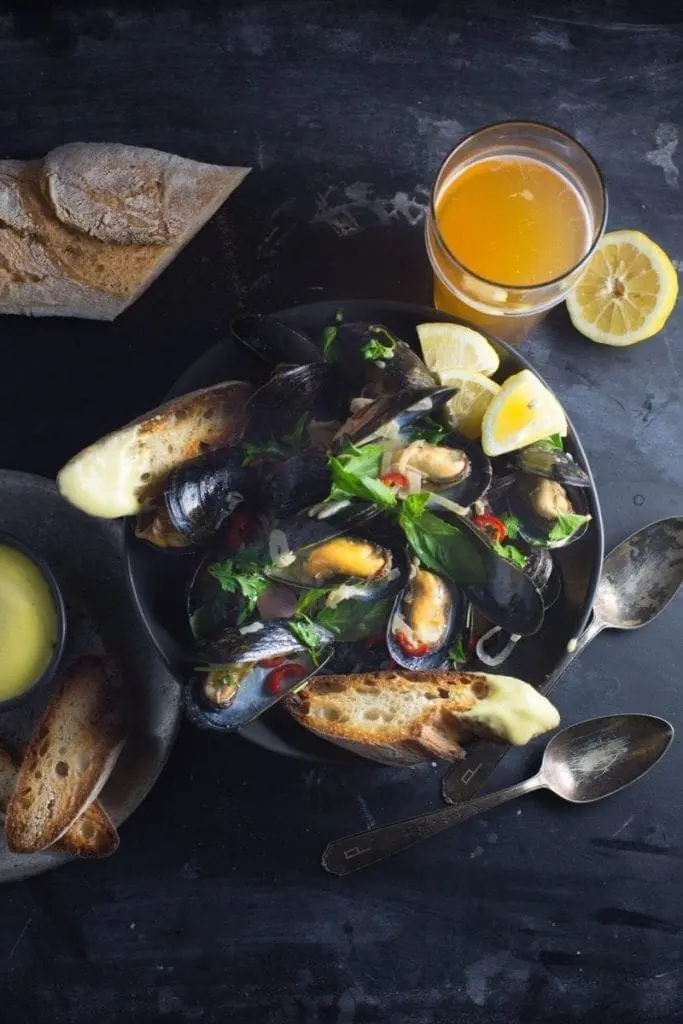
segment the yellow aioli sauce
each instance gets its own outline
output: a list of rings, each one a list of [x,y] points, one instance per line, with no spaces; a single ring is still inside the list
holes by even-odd
[[[11,699],[23,693],[42,675],[52,656],[58,635],[58,614],[48,583],[39,569],[24,553],[9,545],[0,543],[0,701]]]

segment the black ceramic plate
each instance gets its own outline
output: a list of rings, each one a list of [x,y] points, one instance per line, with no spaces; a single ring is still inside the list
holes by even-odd
[[[594,522],[583,538],[570,547],[553,552],[563,577],[563,598],[548,612],[541,632],[521,642],[499,672],[514,675],[538,686],[564,659],[568,642],[580,634],[589,616],[603,558],[603,531],[598,499],[593,485],[588,495]],[[202,552],[160,551],[135,538],[130,522],[125,535],[129,577],[137,608],[157,649],[172,669],[180,675],[178,644],[192,642],[185,614],[185,588]],[[463,322],[430,308],[391,301],[352,300],[316,303],[277,313],[278,317],[309,333],[312,338],[320,342],[323,327],[333,321],[336,310],[343,307],[345,320],[383,323],[418,349],[415,326],[424,321]],[[264,380],[264,365],[232,339],[214,346],[190,367],[169,393],[168,399],[228,379]],[[304,730],[278,707],[243,730],[245,736],[269,749],[297,756],[335,759],[336,749]],[[523,368],[533,369],[523,356],[500,341],[490,337],[502,360],[496,378],[502,380]],[[582,447],[570,423],[567,447],[590,474]]]

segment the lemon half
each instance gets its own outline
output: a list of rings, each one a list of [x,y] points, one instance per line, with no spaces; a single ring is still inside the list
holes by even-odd
[[[618,347],[631,345],[653,336],[663,327],[674,307],[678,293],[677,273],[668,256],[658,245],[640,231],[620,230],[605,234],[577,285],[566,301],[573,325],[588,338],[599,343]]]
[[[429,370],[440,378],[451,371],[462,370],[480,373],[487,377],[493,375],[499,367],[499,358],[494,348],[482,334],[465,326],[451,323],[422,323],[416,327],[425,364]]]
[[[491,458],[526,446],[554,434],[564,437],[567,433],[567,421],[564,411],[555,397],[530,370],[523,370],[507,379],[489,405],[484,415],[482,425],[482,448]]]

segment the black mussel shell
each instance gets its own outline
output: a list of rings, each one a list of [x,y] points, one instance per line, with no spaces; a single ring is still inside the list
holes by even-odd
[[[348,396],[332,363],[320,362],[288,368],[276,373],[252,395],[246,406],[249,417],[247,436],[248,441],[273,438],[277,441],[294,429],[305,413],[324,421],[343,420],[348,409]]]
[[[428,370],[423,361],[410,346],[383,325],[360,323],[343,323],[338,326],[333,353],[335,360],[342,363],[359,393],[368,383],[376,385],[380,393],[388,394],[404,390],[421,390],[437,386],[438,382],[434,375]],[[394,354],[389,358],[367,359],[364,350],[371,341],[376,341],[385,346],[390,344]]]
[[[530,502],[530,493],[538,482],[533,475],[519,474],[515,486],[507,491],[505,499],[510,512],[520,520],[520,536],[530,545],[540,545],[552,549],[566,547],[582,539],[592,521],[588,520],[566,539],[555,541],[548,539],[556,520],[547,519],[537,514]],[[565,487],[567,494],[575,514],[586,515],[590,512],[585,490],[581,488]]]
[[[345,422],[333,441],[332,449],[337,452],[349,441],[357,445],[361,445],[374,440],[405,434],[411,426],[426,416],[431,416],[445,405],[457,392],[457,388],[445,387],[436,387],[417,392],[405,391],[377,399],[362,407]]]
[[[527,573],[500,555],[494,550],[487,537],[466,518],[439,510],[436,515],[451,522],[467,535],[480,554],[488,577],[485,583],[463,585],[464,594],[489,621],[519,635],[531,635],[540,629],[544,616],[544,603],[540,592]]]
[[[548,447],[540,443],[521,449],[512,456],[513,465],[524,472],[547,478],[568,486],[586,488],[592,486],[589,476],[576,462],[570,454],[561,450]]]
[[[424,653],[412,653],[405,649],[398,638],[401,624],[407,623],[407,617],[410,613],[406,604],[412,594],[414,600],[416,579],[412,576],[397,597],[387,626],[386,637],[387,648],[394,661],[403,668],[417,671],[438,668],[446,662],[449,648],[455,636],[462,628],[465,618],[466,602],[461,589],[442,581],[447,602],[447,607],[444,611],[444,628],[437,642]],[[425,570],[433,577],[437,576],[429,570]]]
[[[550,550],[546,547],[536,547],[528,548],[525,570],[541,593],[546,610],[553,606],[561,596],[562,588],[562,582],[560,572],[554,560]]]
[[[206,675],[202,673],[193,677],[186,691],[185,710],[188,720],[198,728],[231,733],[242,728],[271,708],[290,693],[320,671],[332,658],[333,652],[330,647],[321,656],[317,665],[313,666],[309,660],[306,675],[297,675],[289,680],[285,679],[275,694],[268,688],[268,680],[275,668],[255,665],[247,668],[231,700],[222,706],[209,701],[205,692]]]
[[[243,457],[241,449],[224,449],[180,465],[169,475],[164,492],[164,500],[169,519],[173,527],[194,544],[202,544],[211,539],[234,510],[253,492],[256,482],[255,472],[242,465]]]
[[[243,628],[226,628],[221,635],[212,642],[211,646],[201,653],[208,665],[236,665],[261,661],[267,659],[305,653],[307,648],[287,627],[288,620],[275,619],[255,623]],[[310,628],[321,646],[332,643],[335,636],[328,630],[311,622]]]
[[[328,496],[331,484],[331,476],[326,455],[314,449],[306,449],[279,463],[267,463],[259,467],[259,475],[256,499],[256,505],[265,512],[281,516],[290,516],[322,501]]]
[[[243,314],[233,319],[230,329],[239,342],[257,354],[260,358],[274,366],[282,363],[294,365],[309,364],[323,361],[323,355],[311,338],[297,329],[271,316],[262,314]]]

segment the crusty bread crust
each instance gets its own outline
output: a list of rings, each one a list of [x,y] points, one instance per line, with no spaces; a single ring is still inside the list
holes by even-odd
[[[124,711],[121,692],[113,687],[100,661],[91,655],[77,659],[63,676],[51,701],[37,724],[18,772],[16,787],[8,803],[5,826],[8,848],[15,852],[36,852],[50,846],[63,836],[96,798],[116,763],[125,739]]]
[[[204,164],[155,150],[108,143],[72,143],[52,151],[41,161],[0,161],[0,313],[69,316],[112,320],[145,290],[242,181],[250,169]]]
[[[286,699],[286,706],[295,719],[318,735],[365,757],[386,764],[414,764],[428,759],[459,760],[466,755],[460,743],[473,735],[472,725],[459,722],[457,714],[471,709],[489,692],[485,674],[469,673],[389,671],[345,676],[318,676],[304,689]],[[378,720],[375,728],[358,716],[358,706],[364,695],[372,695],[373,691],[390,697],[395,694],[418,695],[421,706],[405,721]],[[348,717],[342,721],[343,710],[348,710]]]
[[[119,846],[119,838],[116,830],[101,804],[97,801],[93,801],[55,844],[55,849],[79,858],[101,858],[113,854]],[[0,814],[5,814],[10,799],[15,789],[19,770],[19,761],[10,756],[8,752],[0,746]]]

